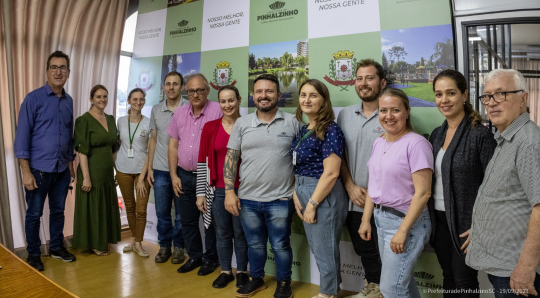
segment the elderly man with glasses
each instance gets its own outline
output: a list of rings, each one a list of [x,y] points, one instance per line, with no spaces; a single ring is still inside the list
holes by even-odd
[[[212,224],[205,230],[205,246],[206,250],[203,255],[202,239],[199,229],[199,219],[201,214],[196,204],[196,176],[199,148],[202,129],[205,123],[219,118],[223,116],[220,106],[217,102],[209,101],[207,97],[210,91],[209,83],[203,74],[197,73],[188,77],[186,86],[188,95],[189,104],[178,108],[172,117],[167,131],[170,137],[168,151],[169,169],[175,196],[179,198],[180,215],[184,239],[189,257],[188,261],[178,269],[178,273],[187,273],[199,267],[198,275],[207,275],[213,272],[218,266],[218,261],[215,230]]]
[[[471,242],[467,250],[466,263],[473,268],[486,272],[494,288],[495,297],[517,297],[517,295],[537,295],[540,290],[540,182],[540,128],[530,120],[530,115],[526,112],[528,99],[527,86],[524,78],[517,70],[499,69],[491,72],[487,75],[483,95],[479,98],[485,106],[489,118],[498,130],[495,136],[498,145],[488,166],[474,206],[471,231]]]
[[[66,199],[69,186],[75,176],[73,168],[74,153],[73,148],[73,98],[65,92],[64,87],[70,73],[70,61],[68,55],[60,51],[56,51],[49,56],[47,62],[47,84],[29,93],[24,100],[20,108],[14,147],[15,155],[19,160],[23,176],[23,183],[26,193],[27,210],[25,220],[25,229],[28,257],[28,263],[38,271],[45,270],[41,258],[40,219],[43,213],[44,203],[48,196],[49,216],[50,246],[51,256],[67,262],[75,261],[76,257],[67,251],[63,244],[64,212]]]

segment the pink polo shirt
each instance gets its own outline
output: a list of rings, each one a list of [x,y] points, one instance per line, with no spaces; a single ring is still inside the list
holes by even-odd
[[[197,117],[194,116],[191,103],[177,108],[171,119],[167,132],[171,137],[179,141],[178,152],[178,166],[187,171],[196,171],[197,167],[198,155],[202,129],[203,129],[205,123],[222,117],[222,112],[218,103],[210,100],[208,100],[201,112]]]

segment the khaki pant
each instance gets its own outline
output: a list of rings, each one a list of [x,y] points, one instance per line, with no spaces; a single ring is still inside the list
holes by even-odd
[[[140,174],[127,174],[117,171],[116,174],[116,179],[120,188],[124,202],[126,210],[128,222],[133,236],[137,242],[143,241],[144,232],[146,224],[147,211],[147,207],[149,196],[149,185],[147,180],[144,181],[147,192],[145,196],[138,195],[135,201],[136,184],[139,178]]]

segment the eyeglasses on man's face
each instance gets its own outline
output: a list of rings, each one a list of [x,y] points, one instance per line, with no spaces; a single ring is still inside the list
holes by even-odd
[[[54,73],[58,71],[59,69],[61,72],[62,73],[66,73],[68,69],[67,66],[61,66],[51,65],[49,68],[50,71]]]
[[[488,105],[492,98],[497,103],[505,102],[507,94],[512,94],[520,92],[522,92],[525,90],[515,90],[513,91],[505,91],[497,92],[493,94],[486,94],[479,96],[479,100],[485,105]]]
[[[193,96],[196,92],[199,95],[203,95],[203,93],[207,90],[205,89],[198,89],[194,90],[190,89],[191,90],[187,90],[188,95]]]

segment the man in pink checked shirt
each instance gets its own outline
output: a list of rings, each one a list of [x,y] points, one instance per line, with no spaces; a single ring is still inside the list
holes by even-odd
[[[216,247],[216,237],[213,225],[209,226],[205,231],[205,244],[206,250],[203,255],[202,239],[199,229],[199,218],[201,214],[196,205],[196,173],[199,147],[202,129],[205,123],[223,117],[219,103],[207,100],[210,90],[208,82],[203,74],[198,73],[187,77],[187,88],[189,104],[178,108],[172,117],[167,131],[170,136],[168,151],[169,168],[175,195],[180,199],[180,213],[183,233],[189,260],[178,269],[178,273],[187,273],[199,267],[198,275],[204,276],[213,272],[218,267],[218,259]]]

